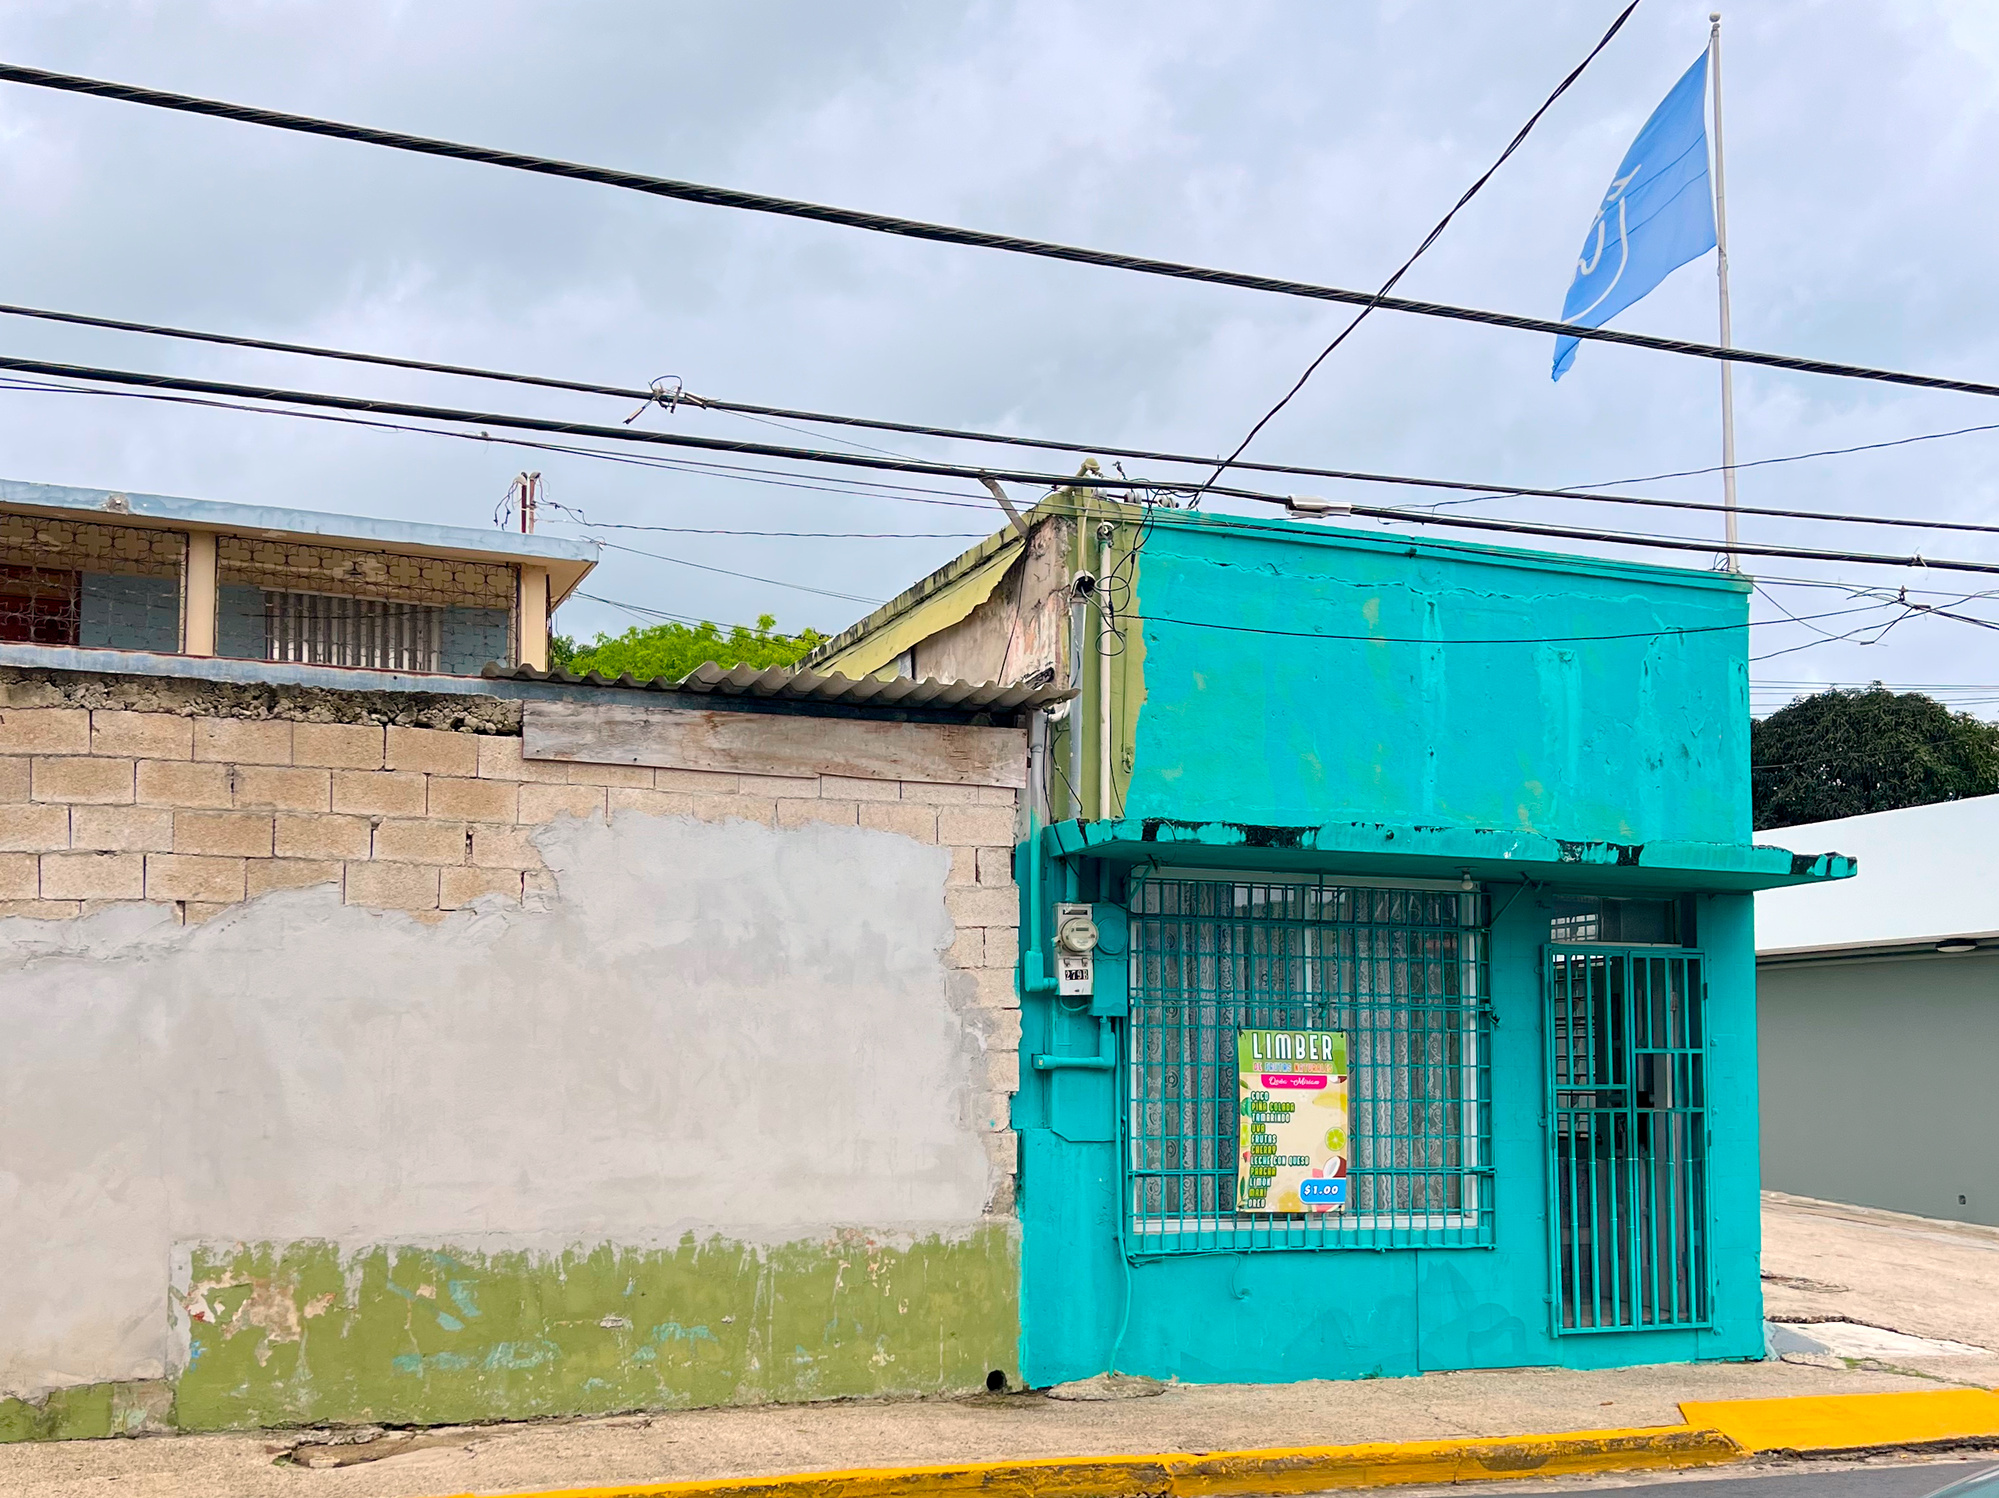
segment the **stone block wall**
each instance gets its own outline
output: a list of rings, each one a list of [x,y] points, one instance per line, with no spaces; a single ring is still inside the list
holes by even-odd
[[[608,819],[625,812],[717,822],[735,819],[780,829],[818,823],[877,830],[950,851],[946,904],[957,935],[946,956],[955,1005],[975,1016],[989,1056],[989,1087],[978,1108],[1003,1183],[993,1209],[1009,1213],[1015,1145],[1007,1118],[1018,1083],[1018,899],[1012,869],[1017,793],[1012,789],[829,776],[787,777],[525,760],[513,704],[514,733],[369,722],[316,721],[109,707],[3,705],[8,698],[47,699],[49,692],[15,685],[0,698],[0,917],[70,920],[110,904],[139,901],[170,905],[181,922],[201,922],[273,890],[337,885],[344,904],[405,911],[427,922],[488,896],[514,902],[552,897],[555,883],[532,833],[559,817]]]
[[[519,702],[471,695],[364,693],[0,668],[0,1023],[15,1040],[0,1092],[28,1090],[0,1126],[0,1170],[29,1183],[0,1254],[30,1264],[1,1294],[0,1434],[47,1424],[49,1390],[145,1391],[182,1430],[363,1419],[426,1423],[711,1402],[974,1390],[1011,1363],[1018,1336],[1012,1096],[1019,1082],[1013,789],[831,774],[772,776],[525,759]],[[425,1285],[448,1258],[481,1317],[430,1317]],[[90,1294],[61,1301],[57,1265],[86,1265]],[[658,1339],[700,1325],[702,1357]],[[135,1148],[151,1163],[131,1180],[113,1162]],[[34,1181],[78,1182],[89,1208]]]

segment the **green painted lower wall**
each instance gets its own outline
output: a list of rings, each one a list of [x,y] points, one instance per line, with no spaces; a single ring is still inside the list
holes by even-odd
[[[0,1399],[0,1441],[101,1437],[169,1428],[200,1431],[326,1423],[439,1424],[629,1410],[980,1390],[994,1368],[1017,1381],[1019,1252],[1011,1226],[991,1223],[957,1234],[893,1240],[855,1233],[768,1247],[689,1235],[673,1248],[484,1253],[437,1247],[375,1247],[348,1254],[321,1240],[195,1249],[176,1297],[188,1336],[187,1367],[175,1382],[89,1384],[55,1391],[39,1400]]]
[[[94,1438],[155,1432],[173,1428],[173,1385],[161,1380],[91,1383],[55,1390],[38,1399],[0,1398],[0,1443]]]
[[[651,1408],[798,1401],[847,1396],[930,1393],[981,1389],[991,1369],[1017,1376],[1019,1255],[1012,1230],[994,1223],[958,1235],[891,1241],[858,1234],[765,1247],[689,1235],[673,1248],[481,1253],[440,1248],[378,1247],[345,1256],[332,1243],[308,1242],[195,1251],[186,1293],[190,1358],[176,1390],[179,1428],[209,1430],[317,1422],[448,1423]]]

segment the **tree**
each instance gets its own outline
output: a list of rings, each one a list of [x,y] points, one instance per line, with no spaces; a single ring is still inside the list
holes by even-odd
[[[600,633],[587,645],[564,636],[551,636],[549,647],[550,667],[585,674],[595,671],[614,678],[628,673],[641,680],[664,678],[677,680],[709,661],[727,668],[742,664],[757,667],[792,666],[828,637],[808,628],[793,636],[774,633],[775,617],[761,614],[754,629],[737,624],[725,630],[709,621],[696,625],[669,622],[641,628],[635,626],[615,637]]]
[[[1950,709],[1922,693],[1893,693],[1877,683],[1866,689],[1830,690],[1799,699],[1752,726],[1751,743],[1754,826],[1761,830],[1999,792],[1999,726]]]

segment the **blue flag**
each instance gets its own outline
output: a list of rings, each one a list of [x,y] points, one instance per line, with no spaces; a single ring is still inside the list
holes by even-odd
[[[1563,307],[1562,320],[1596,328],[1650,292],[1671,272],[1717,245],[1705,128],[1707,54],[1705,50],[1644,124],[1618,169],[1584,241],[1575,276]],[[1564,336],[1557,339],[1552,378],[1558,381],[1574,361],[1579,340]]]

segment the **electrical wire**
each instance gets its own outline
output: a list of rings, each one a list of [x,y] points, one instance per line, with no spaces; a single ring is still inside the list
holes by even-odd
[[[839,600],[860,603],[872,608],[880,605],[884,600],[849,594],[783,580],[755,575],[650,552],[608,541],[599,541],[602,546],[630,554],[702,571],[818,595]]]
[[[1296,630],[1150,614],[1128,616],[1149,625],[1156,624],[1276,637],[1331,641],[1446,646],[1501,646],[1599,642],[1706,634],[1749,629],[1788,622],[1807,623],[1814,620],[1872,613],[1899,606],[1892,600],[1814,615],[1794,616],[1789,620],[1750,620],[1714,625],[1667,626],[1656,629],[1591,635],[1575,634],[1481,638],[1442,638]]]
[[[1173,491],[1184,486],[1149,479],[1107,478],[1095,473],[1068,475],[846,453],[471,410],[0,356],[0,369],[47,377],[195,393],[482,426],[491,426],[628,443],[653,444],[936,477],[996,478],[1061,489]],[[1706,539],[1563,526],[1352,504],[1344,513],[1377,520],[1710,554],[1714,544]],[[1740,554],[1999,575],[1999,563],[1773,545],[1765,543],[1736,546]],[[1291,497],[1264,491],[1217,486],[1209,492],[1288,507]]]
[[[990,500],[920,498],[924,495],[950,495],[956,491],[890,483],[878,480],[843,480],[754,466],[609,452],[595,448],[495,436],[487,431],[465,432],[329,413],[175,395],[144,389],[98,389],[60,383],[0,378],[0,389],[136,400],[317,421],[370,429],[425,435],[588,458],[624,465],[740,480],[775,487],[989,512]]]
[[[800,219],[920,240],[1000,251],[1167,278],[1445,319],[1742,364],[1985,396],[1999,395],[1999,385],[1673,339],[1434,302],[1379,297],[1366,292],[986,232],[437,139],[1,62],[0,81],[577,181],[588,182],[686,202]]]
[[[1877,621],[1857,626],[1842,635],[1827,635],[1822,638],[1748,657],[1750,664],[1773,658],[1850,640],[1877,627]],[[1905,604],[1884,603],[1875,605],[1873,610],[1860,610],[1860,612],[1877,611],[1882,608],[1902,607],[1903,611],[1894,618],[1879,624],[1879,630],[1874,639],[1861,642],[1863,646],[1876,643],[1897,625],[1910,616],[1910,607]],[[1807,622],[1800,617],[1796,622]]]
[[[569,595],[622,610],[642,618],[649,617],[697,626],[747,633],[753,635],[762,633],[760,628],[741,624],[719,623],[714,620],[679,614],[608,598],[578,590]]]
[[[1742,462],[1731,465],[1718,465],[1594,483],[1569,486],[1578,489],[1608,488],[1631,483],[1647,483],[1687,477],[1704,476],[1733,470],[1739,472],[1749,469],[1826,457],[1850,455],[1973,434],[1999,431],[1999,424],[1989,423],[1838,448],[1821,449]]]
[[[1456,216],[1485,186],[1528,137],[1543,116],[1576,81],[1619,32],[1641,1],[1630,0],[1585,58],[1570,71],[1525,122],[1494,161],[1464,192],[1405,260],[1316,357],[1280,399],[1257,421],[1230,455],[1216,467],[1208,482],[1219,479],[1242,455],[1264,428],[1298,395],[1321,366],[1378,307],[1414,265],[1437,242]]]
[[[809,436],[819,435],[788,423],[801,422],[1100,457],[1207,467],[1217,464],[1215,456],[1072,442],[869,418],[734,401],[700,395],[674,384],[671,390],[616,386],[195,330],[0,303],[0,314],[177,339],[635,400],[672,411],[684,407],[738,416]],[[1239,455],[1222,463],[1237,470],[1357,483],[1471,492],[1468,498],[1439,505],[1482,503],[1504,497],[1543,498],[1718,513],[1732,509],[1722,503],[1581,491],[1714,473],[1720,466],[1600,483],[1555,487],[1505,484],[1239,459]],[[1999,535],[1999,525],[1909,517],[1871,516],[1775,507],[1735,506],[1737,515]],[[1995,423],[1850,448],[1828,449],[1736,464],[1738,469],[1844,454],[1999,429]],[[843,444],[888,457],[908,456],[858,443]],[[984,500],[965,503],[968,508],[989,509]]]
[[[663,526],[599,521],[580,519],[560,522],[595,529],[612,529],[664,533],[759,538],[779,538],[897,540],[928,539],[982,539],[990,533],[985,531],[940,533],[766,530]]]

